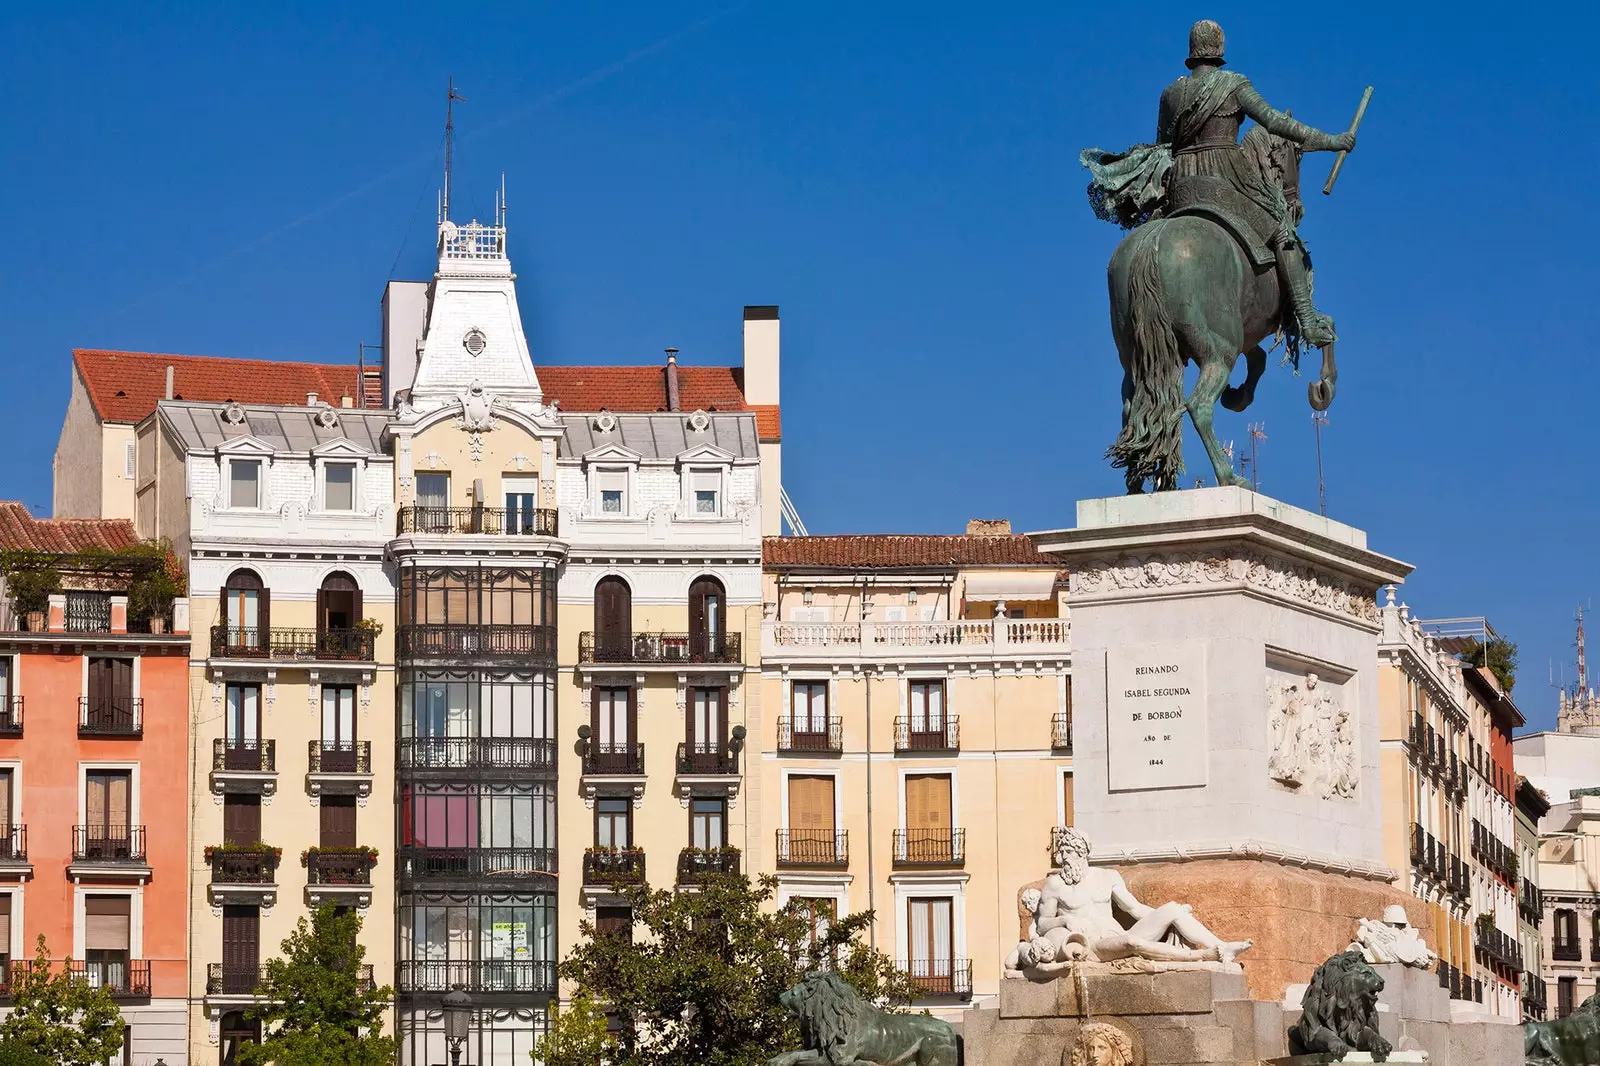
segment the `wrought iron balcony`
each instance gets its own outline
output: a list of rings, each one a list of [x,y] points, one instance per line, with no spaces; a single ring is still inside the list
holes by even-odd
[[[842,751],[842,720],[834,715],[820,720],[816,718],[793,718],[786,716],[778,720],[778,750],[796,752],[838,753]]]
[[[640,848],[596,848],[586,849],[583,864],[583,884],[588,885],[610,885],[643,883],[645,879],[646,863],[645,852]]]
[[[1052,716],[1052,751],[1071,755],[1073,751],[1072,717],[1070,713],[1058,713]]]
[[[448,659],[501,658],[553,660],[556,654],[556,631],[553,625],[416,623],[398,626],[396,655],[403,659],[439,658]]]
[[[402,881],[409,884],[428,881],[469,882],[515,880],[556,874],[556,849],[528,847],[439,847],[408,845],[399,849],[399,870]]]
[[[960,746],[959,717],[947,715],[942,717],[924,718],[899,717],[895,719],[895,751],[900,752],[935,751],[941,752],[958,751]]]
[[[971,981],[971,962],[965,959],[912,960],[901,968],[907,977],[922,988],[924,995],[930,998],[943,998],[969,1000],[972,994]]]
[[[788,867],[827,867],[846,866],[848,862],[848,833],[843,830],[780,830],[776,830],[777,838],[777,865]]]
[[[119,999],[145,999],[151,995],[150,964],[148,960],[138,959],[114,960],[70,960],[70,971],[74,979],[87,982],[91,987],[108,989],[113,997]]]
[[[586,744],[583,756],[583,774],[597,776],[617,776],[640,775],[644,773],[644,744],[606,743],[590,740]]]
[[[256,996],[265,980],[267,967],[260,965],[246,965],[211,963],[207,965],[206,996]],[[365,993],[375,988],[373,966],[361,965],[358,976],[358,988]]]
[[[1552,945],[1552,958],[1556,961],[1582,961],[1583,957],[1582,942],[1578,941],[1565,942],[1557,939]]]
[[[221,845],[223,846],[205,848],[205,855],[211,867],[211,882],[215,884],[238,885],[267,885],[274,884],[282,850],[259,847]]]
[[[0,738],[14,738],[23,736],[23,709],[24,697],[17,695],[0,697]]]
[[[397,991],[401,993],[445,993],[459,985],[473,995],[497,993],[548,993],[556,991],[556,965],[554,961],[532,960],[408,960],[397,963]]]
[[[738,632],[723,634],[646,632],[612,635],[581,632],[579,647],[579,663],[666,664],[688,663],[737,664],[742,662],[742,635]]]
[[[703,743],[698,742],[693,744],[682,743],[678,744],[676,764],[678,775],[738,775],[738,755],[720,742]]]
[[[701,883],[708,876],[719,874],[739,874],[741,854],[739,849],[729,847],[705,849],[690,847],[680,850],[677,867],[677,883],[681,885]]]
[[[332,775],[367,775],[371,773],[371,741],[347,741],[341,742],[312,740],[308,742],[309,773]]]
[[[415,770],[448,769],[551,769],[555,766],[555,741],[547,739],[500,737],[404,737],[397,740],[397,764],[402,769]]]
[[[14,865],[27,862],[28,858],[26,825],[16,824],[11,826],[0,825],[0,866]]]
[[[78,732],[80,737],[135,738],[142,736],[142,698],[119,697],[81,696],[79,702],[79,723]]]
[[[559,536],[559,511],[553,508],[517,509],[509,510],[478,506],[466,507],[405,506],[398,510],[397,530],[398,534],[455,535],[470,534],[555,537]]]
[[[895,866],[964,866],[964,828],[947,829],[898,829],[893,832],[893,862]]]
[[[224,738],[213,738],[213,771],[251,773],[275,773],[275,741],[270,739],[264,740],[228,740]]]
[[[303,862],[308,871],[308,884],[322,886],[370,886],[372,871],[377,861],[376,851],[365,847],[343,848],[331,848],[313,847],[304,852]]]
[[[211,628],[211,658],[226,658],[316,661],[348,661],[369,662],[375,660],[375,633],[368,629],[265,628],[216,625]]]
[[[74,827],[73,862],[145,864],[146,860],[145,826],[132,826],[80,825]]]

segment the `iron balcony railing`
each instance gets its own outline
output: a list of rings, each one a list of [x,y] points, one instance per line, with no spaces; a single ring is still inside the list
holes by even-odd
[[[368,775],[372,773],[371,762],[371,741],[325,741],[313,740],[308,742],[308,760],[309,772],[315,774],[343,774]]]
[[[459,659],[494,657],[553,659],[556,653],[556,633],[554,625],[540,625],[449,623],[414,623],[398,626],[396,655],[401,658],[436,658]]]
[[[265,980],[267,968],[261,965],[246,965],[210,963],[207,967],[206,996],[252,996],[257,994]],[[375,987],[373,965],[361,965],[358,974],[358,987],[360,991],[369,992]]]
[[[64,624],[67,632],[109,633],[111,627],[111,602],[109,593],[70,591],[65,594],[66,599]]]
[[[556,965],[554,961],[534,960],[408,960],[397,963],[397,991],[404,993],[446,993],[459,985],[473,995],[495,993],[548,993],[556,990]]]
[[[16,824],[11,826],[0,825],[0,863],[13,863],[26,862],[28,857],[26,825]]]
[[[844,866],[848,864],[848,833],[843,830],[781,830],[777,832],[777,863],[782,866]]]
[[[960,747],[959,717],[948,716],[928,718],[899,717],[895,719],[895,750],[902,752],[925,751],[957,751]]]
[[[555,762],[555,741],[547,739],[498,737],[408,737],[397,740],[397,761],[400,768],[414,770],[441,769],[551,769]]]
[[[270,739],[264,740],[230,740],[223,738],[213,738],[213,770],[262,773],[275,773],[275,741]]]
[[[719,742],[697,742],[692,744],[680,743],[677,749],[677,773],[681,775],[736,775],[738,771],[738,755]]]
[[[842,751],[842,720],[834,715],[823,718],[793,718],[786,716],[778,720],[778,751],[838,753]]]
[[[375,632],[369,629],[359,628],[341,629],[240,627],[223,624],[211,627],[211,658],[236,658],[317,661],[373,661],[375,657]]]
[[[73,858],[74,862],[101,862],[143,864],[146,860],[146,831],[144,826],[103,825],[79,825],[74,827]]]
[[[578,657],[581,663],[710,663],[737,664],[742,662],[742,635],[736,632],[727,634],[644,632],[612,635],[581,632]]]
[[[14,738],[23,736],[23,711],[24,697],[17,695],[0,696],[0,738]]]
[[[208,848],[212,884],[269,885],[274,883],[280,859],[276,851],[231,848],[226,846]]]
[[[130,697],[81,696],[79,702],[79,737],[122,737],[137,738],[142,735],[142,720],[143,698]]]
[[[513,535],[556,537],[559,533],[559,513],[553,508],[513,509],[509,510],[481,506],[463,507],[407,506],[398,510],[397,533],[404,534],[450,535],[468,534]]]
[[[646,868],[645,852],[640,848],[609,848],[597,847],[586,850],[583,862],[583,884],[588,885],[608,885],[644,883]]]
[[[399,849],[400,876],[407,884],[422,881],[477,881],[515,879],[556,874],[557,865],[556,852],[554,848],[516,847],[428,847],[407,845]]]
[[[964,864],[964,828],[946,829],[896,829],[893,838],[893,861],[896,866],[959,866]]]
[[[590,740],[586,745],[583,755],[583,774],[588,775],[636,775],[644,773],[644,745],[628,743],[604,743]]]
[[[951,998],[965,1000],[971,999],[971,962],[965,959],[929,959],[910,961],[901,968],[908,978],[919,986],[927,998]]]
[[[1552,943],[1552,958],[1557,961],[1583,961],[1582,941],[1565,941],[1558,939]]]
[[[107,960],[70,960],[70,971],[74,979],[87,982],[91,987],[108,989],[114,998],[146,998],[151,995],[150,964],[148,960],[138,959],[111,959]]]
[[[1052,750],[1071,754],[1073,750],[1072,717],[1069,713],[1058,713],[1052,716]]]
[[[718,874],[740,874],[741,854],[739,849],[728,847],[707,849],[688,847],[680,851],[677,866],[677,883],[682,884],[698,884],[708,876]]]
[[[370,885],[372,871],[376,864],[376,854],[369,848],[341,848],[335,849],[314,847],[306,851],[306,863],[309,884],[325,886],[349,885],[354,886]]]

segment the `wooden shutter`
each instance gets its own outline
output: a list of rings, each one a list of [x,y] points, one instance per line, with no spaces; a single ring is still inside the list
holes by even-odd
[[[226,628],[229,624],[229,588],[225,585],[219,590],[219,613],[218,624]],[[242,618],[238,624],[242,624]]]
[[[117,830],[125,830],[130,825],[131,811],[131,772],[123,771],[108,775],[107,805],[106,816],[108,826],[112,827],[114,839],[125,839],[125,835],[117,836]]]
[[[328,616],[326,591],[326,587],[319,587],[316,594],[316,611],[315,616],[319,633],[325,633],[330,629]]]
[[[1075,826],[1075,804],[1074,783],[1075,779],[1073,774],[1063,774],[1062,786],[1063,798],[1063,826]]]
[[[0,847],[8,846],[10,830],[12,823],[12,785],[13,781],[12,770],[0,770]],[[10,941],[0,937],[0,953],[5,950]]]
[[[794,775],[789,778],[789,823],[791,830],[832,833],[835,829],[834,780],[833,776]]]
[[[951,811],[951,780],[949,774],[908,775],[906,779],[906,828],[913,830],[949,830],[952,824]]]
[[[130,947],[130,897],[125,895],[111,896],[92,896],[85,896],[85,948],[89,951],[114,951],[127,952]]]
[[[356,845],[356,804],[354,796],[335,796],[323,795],[320,804],[320,845],[324,847],[352,847]]]
[[[595,607],[595,625],[597,649],[604,658],[614,660],[627,657],[628,646],[631,639],[631,589],[624,580],[614,577],[606,577],[597,585]]]
[[[11,939],[11,923],[12,893],[0,893],[0,958],[9,959]]]
[[[239,992],[253,991],[255,971],[259,968],[259,911],[257,907],[231,905],[223,907],[223,937],[222,964],[225,971],[250,973],[251,987]]]
[[[264,649],[270,646],[270,590],[266,588],[263,582],[258,594],[258,626],[257,646]]]
[[[253,794],[229,794],[224,796],[224,842],[231,845],[246,845],[261,843],[261,811],[260,796]]]
[[[127,702],[133,697],[133,659],[119,658],[110,660],[112,694],[119,706],[127,706]]]

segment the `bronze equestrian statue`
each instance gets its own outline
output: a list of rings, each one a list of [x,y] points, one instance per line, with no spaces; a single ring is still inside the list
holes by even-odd
[[[1249,484],[1233,470],[1211,426],[1216,401],[1238,412],[1248,406],[1266,361],[1260,343],[1280,331],[1297,366],[1301,344],[1322,349],[1322,374],[1308,389],[1311,406],[1324,411],[1335,395],[1334,323],[1312,305],[1311,261],[1295,229],[1303,214],[1298,187],[1299,154],[1304,150],[1349,152],[1355,145],[1355,131],[1326,134],[1270,107],[1242,75],[1225,70],[1223,30],[1213,21],[1200,21],[1190,29],[1189,74],[1168,86],[1161,96],[1156,143],[1113,154],[1090,148],[1080,157],[1093,176],[1088,191],[1096,215],[1132,230],[1117,247],[1108,267],[1112,326],[1124,370],[1122,430],[1107,455],[1124,472],[1129,493],[1176,488],[1181,469],[1182,415],[1187,410],[1212,462],[1219,486]],[[1247,353],[1247,380],[1237,388],[1228,388],[1228,378],[1240,353]],[[1184,367],[1190,360],[1200,369],[1197,384],[1186,400],[1183,395]],[[1257,122],[1241,145],[1237,134],[1246,116]]]

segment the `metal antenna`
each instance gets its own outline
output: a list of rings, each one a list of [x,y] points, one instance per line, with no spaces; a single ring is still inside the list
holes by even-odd
[[[1577,610],[1576,617],[1577,621],[1576,636],[1578,679],[1578,691],[1580,696],[1587,691],[1587,681],[1585,635],[1583,620],[1583,608],[1580,604]]]
[[[1260,442],[1268,438],[1264,428],[1264,422],[1248,423],[1249,443],[1249,455],[1240,459],[1241,465],[1248,464],[1250,468],[1250,475],[1252,486],[1252,491],[1260,492],[1259,477],[1259,458]]]
[[[447,122],[445,136],[444,174],[440,222],[448,221],[450,216],[451,187],[453,163],[453,102],[466,102],[466,98],[458,93],[453,83],[453,75],[449,81],[447,100]]]
[[[1325,518],[1327,513],[1326,504],[1326,493],[1323,466],[1322,439],[1322,430],[1328,423],[1328,418],[1324,412],[1313,412],[1312,417],[1316,439],[1317,470],[1318,476],[1319,506],[1320,514]]]

